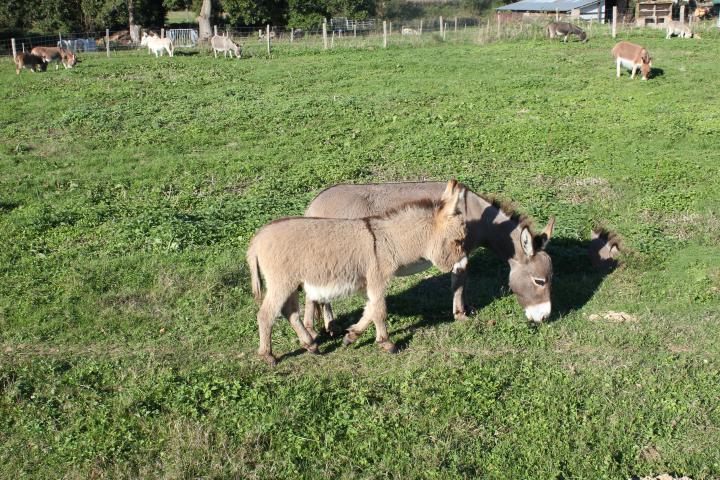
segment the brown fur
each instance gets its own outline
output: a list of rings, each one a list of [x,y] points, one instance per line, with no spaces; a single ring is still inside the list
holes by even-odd
[[[612,48],[612,56],[616,59],[617,73],[617,78],[620,78],[621,66],[625,63],[625,68],[630,68],[632,72],[631,78],[633,80],[638,67],[640,68],[643,81],[648,79],[652,64],[652,59],[648,51],[644,47],[625,41],[621,41]]]
[[[66,69],[72,68],[77,62],[76,55],[66,48],[52,47],[34,47],[31,51],[31,53],[40,57],[48,64],[51,62],[59,62],[55,65],[57,70],[61,62]]]
[[[362,318],[348,330],[344,343],[354,342],[372,322],[376,328],[376,340],[385,350],[394,351],[396,346],[389,340],[384,319],[386,315],[384,295],[389,281],[399,269],[427,259],[443,271],[449,271],[461,264],[463,268],[466,263],[464,247],[467,233],[463,215],[457,208],[466,191],[453,181],[448,183],[441,201],[419,201],[407,202],[390,212],[358,219],[296,217],[270,223],[258,231],[250,243],[247,254],[247,261],[250,268],[253,293],[262,304],[257,315],[260,338],[259,354],[269,363],[274,364],[270,339],[274,319],[281,313],[289,319],[303,346],[313,353],[317,350],[313,336],[300,321],[297,287],[302,284],[308,300],[323,303],[358,290],[364,291],[368,299]],[[261,293],[261,274],[267,287],[264,299]]]
[[[31,53],[19,53],[15,56],[14,60],[16,67],[16,73],[18,76],[23,68],[28,68],[32,72],[46,69],[45,68],[45,64],[42,58],[38,56]]]
[[[544,248],[552,233],[552,223],[540,234],[532,234],[532,220],[518,212],[508,203],[491,196],[486,198],[469,191],[462,206],[468,225],[468,236],[466,248],[469,252],[481,246],[489,247],[510,264],[511,270],[510,285],[519,302],[527,311],[535,305],[549,303],[552,277],[552,263]],[[443,192],[444,184],[440,182],[418,182],[414,183],[399,183],[356,185],[341,184],[328,188],[316,196],[306,211],[306,215],[339,218],[359,218],[392,210],[409,201],[437,201]],[[456,319],[465,318],[469,308],[465,305],[464,288],[467,277],[466,271],[452,274],[453,310]],[[311,301],[306,304],[305,327],[312,330],[314,315],[318,309]],[[330,305],[322,305],[327,330],[336,330]],[[521,247],[521,237],[524,230],[531,240],[527,246],[531,255],[527,254]],[[419,263],[413,267],[397,273],[403,275],[422,271],[424,265]],[[539,287],[534,280],[542,280],[545,284]]]

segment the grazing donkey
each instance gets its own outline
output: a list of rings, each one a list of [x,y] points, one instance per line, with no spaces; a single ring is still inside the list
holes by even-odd
[[[512,212],[501,204],[468,191],[464,208],[468,231],[466,251],[471,252],[481,246],[488,247],[509,264],[510,268],[509,284],[529,320],[540,322],[547,318],[551,311],[552,262],[550,257],[544,250],[552,234],[554,223],[552,218],[541,234],[533,234],[528,220]],[[421,182],[356,185],[342,184],[331,187],[320,193],[309,205],[305,215],[338,218],[357,218],[377,214],[407,202],[425,198],[439,199],[443,193],[444,184],[440,182]],[[467,280],[467,272],[463,269],[452,273],[453,309],[455,319],[465,319],[468,312],[464,296],[464,287]],[[318,306],[312,300],[306,300],[305,327],[314,335],[313,322]],[[339,329],[334,322],[330,305],[325,302],[322,306],[326,330],[336,335]],[[409,275],[428,269],[431,263],[420,261],[399,271],[396,275]]]
[[[23,68],[28,68],[32,72],[41,70],[45,70],[46,66],[44,60],[40,57],[31,53],[27,53],[21,52],[15,56],[14,60],[16,67],[16,73],[18,76]]]
[[[587,252],[590,260],[594,268],[603,273],[607,273],[615,269],[618,264],[617,258],[621,251],[621,243],[619,238],[613,233],[603,230],[591,230],[591,240],[588,246]]]
[[[700,36],[696,34],[693,34],[692,29],[688,25],[683,22],[677,21],[670,21],[667,25],[667,32],[666,39],[669,39],[673,36],[677,36],[680,38],[700,38]]]
[[[308,301],[327,303],[336,298],[361,290],[367,295],[367,302],[361,319],[349,328],[343,343],[347,345],[355,341],[372,322],[376,329],[376,341],[385,351],[396,353],[396,346],[389,340],[385,319],[386,315],[385,292],[391,278],[404,268],[426,259],[442,271],[460,271],[468,264],[465,251],[466,229],[464,215],[457,209],[465,194],[465,188],[453,180],[448,183],[443,193],[434,198],[418,197],[380,215],[353,219],[293,217],[277,220],[263,227],[251,240],[247,253],[247,261],[250,268],[253,293],[258,301],[262,298],[260,272],[265,281],[266,293],[257,316],[260,341],[258,354],[272,366],[276,361],[271,348],[271,332],[275,318],[281,313],[289,320],[304,348],[313,353],[318,351],[313,337],[300,321],[298,288],[302,283]]]
[[[148,46],[148,52],[154,53],[156,57],[162,56],[163,50],[167,51],[170,57],[174,57],[174,49],[172,41],[170,38],[160,38],[154,35],[149,35],[144,31],[141,40],[141,46]]]
[[[59,67],[59,63],[62,63],[65,69],[71,68],[77,64],[77,60],[75,54],[71,51],[69,49],[57,47],[35,47],[31,50],[31,54],[41,57],[45,63],[49,64],[51,62],[59,62],[55,64],[56,71]]]
[[[229,52],[231,58],[233,57],[233,53],[239,59],[241,58],[242,54],[241,48],[237,45],[228,37],[218,35],[214,35],[211,39],[211,45],[213,49],[215,58],[217,58],[217,52],[223,52],[225,58]]]
[[[621,70],[622,66],[632,71],[631,78],[633,80],[639,66],[643,80],[647,80],[652,64],[652,59],[647,51],[644,47],[625,41],[621,41],[613,48],[611,53],[616,60],[617,72],[617,78],[620,78]]]
[[[582,42],[587,42],[587,35],[585,31],[573,24],[565,22],[552,22],[547,27],[547,31],[550,39],[554,39],[558,36],[562,36],[565,38],[562,40],[566,43],[570,34],[578,35],[579,40]]]

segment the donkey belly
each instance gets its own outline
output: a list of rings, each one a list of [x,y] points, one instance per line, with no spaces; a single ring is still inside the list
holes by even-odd
[[[304,289],[307,299],[320,303],[329,303],[335,299],[348,296],[358,290],[359,290],[359,286],[355,284],[343,282],[339,283],[324,285],[313,285],[306,282],[304,285]]]
[[[622,58],[619,58],[620,62],[623,67],[627,69],[631,70],[637,65],[634,61]]]
[[[432,262],[423,259],[419,261],[399,268],[395,273],[396,276],[407,276],[415,274],[424,271],[428,269],[432,266]]]

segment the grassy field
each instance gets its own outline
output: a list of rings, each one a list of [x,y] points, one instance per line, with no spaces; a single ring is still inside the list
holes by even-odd
[[[483,46],[430,44],[425,47],[301,52],[279,49],[274,57],[222,61],[203,53],[156,59],[144,52],[113,56],[84,56],[76,69],[16,76],[8,59],[0,63],[0,478],[336,478],[622,478],[667,473],[703,478],[720,478],[720,93],[720,37],[665,41],[661,32],[648,32],[642,40],[654,57],[655,77],[647,82],[614,77],[610,39],[593,39],[587,44],[524,40]],[[273,218],[301,213],[316,193],[334,183],[459,178],[476,191],[511,199],[541,225],[553,214],[558,219],[549,250],[555,263],[554,312],[550,322],[531,328],[507,286],[507,266],[482,249],[473,255],[469,296],[478,313],[465,322],[452,322],[449,278],[434,271],[394,281],[388,300],[390,335],[403,349],[395,357],[374,346],[372,329],[352,348],[329,338],[315,357],[302,352],[287,321],[279,321],[274,333],[275,352],[285,356],[273,370],[256,358],[257,332],[244,251],[255,230]],[[592,271],[584,252],[592,226],[600,224],[622,235],[626,247],[622,267],[606,277]],[[340,321],[347,326],[361,315],[362,298],[354,297],[336,304]],[[603,317],[608,311],[627,312],[624,322]]]

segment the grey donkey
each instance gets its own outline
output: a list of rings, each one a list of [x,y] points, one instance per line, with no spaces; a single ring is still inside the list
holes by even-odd
[[[469,253],[481,246],[489,248],[508,263],[510,268],[509,284],[529,320],[540,322],[547,318],[551,311],[551,286],[553,274],[551,258],[544,250],[553,232],[554,222],[553,217],[541,233],[533,233],[530,223],[526,218],[511,211],[510,207],[476,194],[468,190],[463,207],[468,230],[466,249]],[[306,210],[306,216],[318,216],[336,218],[360,218],[381,213],[409,201],[425,198],[440,199],[446,185],[441,182],[418,182],[356,185],[342,184],[331,187],[318,194]],[[332,334],[340,334],[340,329],[334,321],[331,306],[326,302],[317,302],[312,298],[306,301],[304,322],[306,329],[316,336],[313,326],[314,318],[321,305],[327,331]],[[452,273],[453,309],[455,319],[464,319],[468,313],[464,294],[467,277],[466,269],[460,269]],[[429,268],[430,262],[422,260],[398,270],[397,275],[410,275]]]
[[[564,36],[563,41],[567,42],[569,35],[573,34],[578,36],[579,40],[582,42],[587,42],[587,35],[585,31],[573,24],[565,22],[552,22],[547,27],[547,31],[550,39],[554,39],[558,36]]]
[[[394,353],[398,349],[390,340],[385,322],[386,313],[385,292],[391,278],[404,268],[427,260],[443,272],[463,270],[468,265],[465,249],[467,232],[464,215],[458,208],[467,190],[455,181],[450,181],[438,196],[419,196],[397,204],[378,216],[369,215],[356,219],[292,217],[274,221],[261,228],[251,241],[247,253],[247,262],[250,268],[252,289],[257,300],[262,302],[257,317],[260,340],[258,354],[272,366],[276,363],[271,346],[271,333],[274,320],[282,313],[290,322],[297,334],[303,347],[312,353],[317,353],[315,338],[300,321],[298,286],[303,285],[307,301],[325,303],[357,291],[363,291],[368,299],[360,321],[350,327],[344,339],[346,345],[354,342],[373,322],[376,330],[376,341],[384,350]],[[267,290],[263,299],[261,290],[261,274]]]

